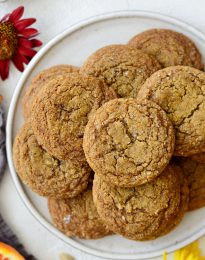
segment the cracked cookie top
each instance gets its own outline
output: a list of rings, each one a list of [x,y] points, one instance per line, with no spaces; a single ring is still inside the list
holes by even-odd
[[[141,50],[151,55],[158,60],[162,67],[166,67],[178,65],[182,65],[194,67],[198,69],[203,70],[204,64],[203,66],[201,54],[193,42],[183,34],[171,30],[163,29],[152,29],[143,32],[135,36],[127,43],[131,46]]]
[[[205,151],[205,133],[204,129],[205,121],[205,73],[194,68],[183,66],[175,66],[166,68],[155,73],[148,79],[146,81],[139,93],[138,98],[151,100],[155,102],[163,108],[172,122],[174,126],[176,134],[176,143],[174,155],[179,156],[188,156]]]
[[[24,118],[27,119],[29,118],[31,114],[33,101],[38,92],[39,92],[45,83],[46,85],[48,81],[53,79],[57,76],[62,75],[67,75],[68,73],[77,72],[79,71],[79,68],[75,67],[71,65],[58,65],[49,68],[43,71],[38,74],[33,78],[24,95],[22,99],[22,105]]]
[[[123,188],[114,186],[104,181],[97,175],[95,175],[93,186],[93,192],[94,202],[97,208],[99,215],[111,230],[130,239],[139,240],[146,240],[153,239],[165,234],[175,227],[182,218],[187,208],[188,200],[188,192],[187,183],[182,180],[179,173],[172,165],[168,165],[161,175],[160,175],[152,181],[143,185],[132,188]]]
[[[190,159],[191,158],[182,158],[180,157],[176,159],[179,165],[182,169],[188,181],[189,189],[190,189],[190,193],[189,210],[194,210],[202,207],[205,206],[205,164],[199,163]]]
[[[53,221],[57,228],[58,228],[64,233],[68,236],[74,236],[85,239],[96,239],[111,234],[111,233],[100,218],[98,214],[95,206],[93,202],[92,190],[90,186],[90,188],[76,197],[71,199],[63,199],[59,200],[54,198],[48,198],[48,204],[49,210]]]
[[[17,172],[23,182],[27,185],[35,192],[42,196],[51,197],[63,198],[67,198],[77,196],[81,192],[86,189],[88,183],[91,170],[87,162],[80,163],[76,160],[69,160],[65,161],[59,160],[49,154],[38,144],[36,139],[31,128],[31,123],[27,121],[16,136],[13,149],[13,154],[15,166]]]
[[[83,146],[87,160],[94,172],[107,181],[115,185],[125,187],[133,187],[144,183],[151,180],[160,174],[164,169],[171,158],[174,148],[175,137],[173,127],[166,114],[158,105],[151,101],[141,101],[130,98],[128,99],[116,99],[106,103],[91,117],[86,127],[84,135]]]
[[[135,98],[140,88],[147,78],[157,70],[161,69],[160,64],[153,58],[139,50],[125,45],[109,45],[98,50],[93,54],[89,57],[80,70],[85,73],[96,77],[105,81],[107,85],[111,87],[115,90],[119,97],[130,97]]]
[[[67,75],[60,76],[46,84],[38,94],[34,102],[32,113],[32,127],[39,144],[52,155],[59,159],[65,160],[75,158],[80,158],[85,161],[82,145],[84,129],[90,116],[105,102],[116,97],[116,95],[113,90],[108,88],[104,83],[97,79],[90,76],[85,76],[78,73],[71,73]]]

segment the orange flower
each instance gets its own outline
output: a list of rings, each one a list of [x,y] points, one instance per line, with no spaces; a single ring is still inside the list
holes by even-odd
[[[0,243],[0,259],[3,260],[25,260],[25,258],[18,253],[15,249],[10,246],[5,244],[1,242]]]

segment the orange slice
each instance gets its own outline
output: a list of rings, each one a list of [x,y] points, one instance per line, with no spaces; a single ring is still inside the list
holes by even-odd
[[[1,242],[0,243],[0,260],[24,260],[26,259],[15,250],[15,249],[8,245]]]

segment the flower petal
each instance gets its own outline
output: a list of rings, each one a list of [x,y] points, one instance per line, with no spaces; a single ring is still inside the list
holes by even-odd
[[[30,40],[32,44],[33,47],[39,47],[43,44],[40,40],[36,39],[31,39],[33,40]]]
[[[27,28],[29,29],[25,29],[22,31],[21,32],[22,35],[28,38],[35,36],[38,34],[38,30],[37,30],[33,28]]]
[[[27,48],[23,46],[21,46],[18,48],[18,52],[23,55],[29,57],[33,57],[37,52],[34,50]]]
[[[20,58],[18,54],[16,53],[12,59],[13,62],[17,69],[22,72],[24,71],[24,67],[23,62]]]
[[[17,51],[17,53],[15,54],[17,54],[19,59],[24,63],[27,64],[29,63],[30,59],[28,59],[23,55]]]
[[[2,80],[6,80],[4,79],[8,78],[9,74],[9,67],[10,63],[9,60],[0,60],[0,75]]]
[[[20,37],[19,36],[18,41],[19,46],[23,46],[28,48],[32,48],[33,46],[32,42],[26,38]]]
[[[4,22],[6,19],[7,21],[7,19],[10,15],[10,13],[9,13],[4,16],[3,17],[0,21],[0,22]]]
[[[24,8],[25,7],[21,6],[17,8],[11,13],[11,14],[9,18],[9,21],[14,22],[18,21],[22,16],[24,12]]]
[[[9,75],[10,61],[11,60],[6,60],[5,63],[5,71],[6,77],[7,79]]]
[[[16,27],[17,32],[19,32],[19,33],[27,27],[31,25],[36,22],[36,19],[34,18],[30,18],[26,19],[23,19],[15,23],[14,22],[15,29]]]

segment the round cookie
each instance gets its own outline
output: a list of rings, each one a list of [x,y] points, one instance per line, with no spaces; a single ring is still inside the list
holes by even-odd
[[[86,127],[84,135],[83,146],[86,157],[89,164],[96,174],[106,181],[115,185],[123,187],[133,187],[149,181],[157,177],[165,168],[171,158],[174,149],[175,137],[173,127],[166,114],[158,105],[151,101],[141,101],[130,98],[128,99],[118,99],[112,100],[103,105],[90,119]]]
[[[88,190],[82,193],[76,197],[71,199],[58,200],[54,198],[48,198],[48,205],[49,209],[54,225],[64,233],[68,236],[75,236],[79,238],[88,239],[96,239],[111,234],[109,230],[105,225],[100,218],[98,214],[95,206],[93,202],[92,191],[90,187]]]
[[[45,83],[46,83],[50,80],[55,78],[56,76],[63,75],[67,75],[68,73],[77,72],[80,70],[76,67],[71,65],[57,65],[44,70],[38,74],[33,78],[24,95],[22,99],[22,106],[24,118],[27,119],[30,117],[32,109],[32,104],[35,97],[41,89]]]
[[[189,211],[190,210],[194,210],[202,207],[205,206],[205,164],[202,164],[192,160],[189,158],[177,158],[179,165],[183,170],[184,174],[187,178],[190,191]]]
[[[100,49],[90,56],[81,68],[81,72],[94,76],[105,81],[107,85],[111,87],[115,90],[119,97],[130,97],[135,98],[140,88],[147,78],[157,70],[161,69],[161,67],[157,61],[153,58],[139,50],[125,45],[110,45]]]
[[[80,163],[76,160],[61,161],[57,159],[49,154],[40,146],[39,146],[31,128],[30,122],[26,122],[17,135],[14,142],[13,151],[14,165],[15,163],[16,170],[22,181],[27,185],[35,192],[42,196],[61,198],[67,198],[76,196],[80,193],[86,189],[89,181],[89,177],[91,170],[89,166],[86,162]]]
[[[191,159],[199,163],[203,163],[202,164],[204,163],[205,165],[205,152],[203,152],[201,153],[195,154],[189,157],[191,158]]]
[[[85,161],[82,145],[84,129],[90,116],[104,103],[109,100],[116,97],[116,95],[113,90],[108,88],[104,83],[97,79],[89,76],[82,75],[78,73],[72,73],[61,77],[60,76],[53,80],[48,82],[33,102],[32,119],[32,127],[39,144],[52,155],[59,159],[66,160],[74,158],[83,158]]]
[[[205,151],[205,133],[204,129],[205,119],[205,73],[194,68],[183,66],[175,66],[166,68],[155,73],[148,79],[142,87],[138,95],[138,99],[148,99],[154,101],[164,109],[172,122],[176,133],[176,143],[174,155],[179,156],[188,156]]]
[[[133,37],[129,42],[129,46],[135,47],[152,56],[158,60],[162,67],[166,67],[178,65],[182,65],[194,67],[198,69],[203,70],[204,66],[202,62],[202,58],[199,51],[195,45],[189,38],[182,34],[171,30],[165,29],[152,29],[143,32]]]
[[[93,198],[99,214],[102,219],[111,230],[127,238],[135,240],[147,240],[154,239],[169,232],[172,229],[181,221],[187,209],[188,201],[188,189],[186,181],[182,181],[182,176],[172,165],[168,165],[162,174],[149,183],[133,188],[122,188],[110,185],[111,184],[104,182],[97,174],[95,177],[93,187]]]

